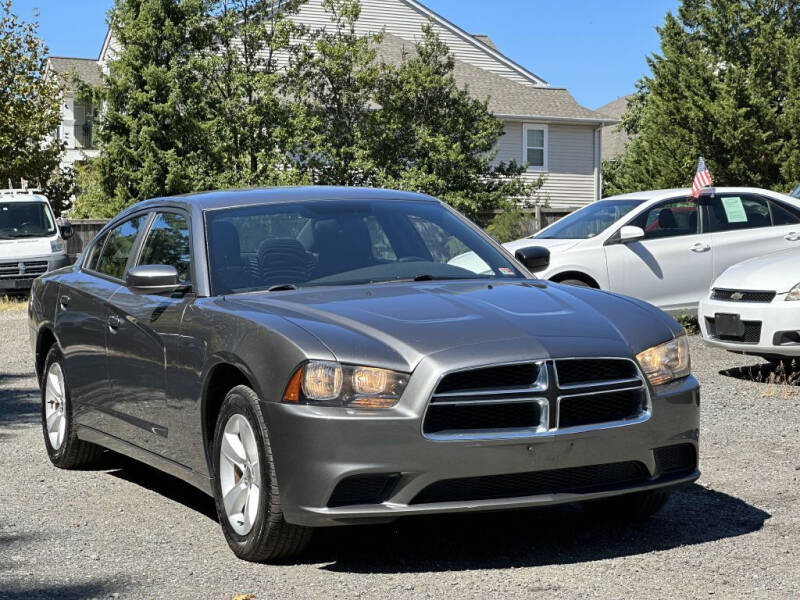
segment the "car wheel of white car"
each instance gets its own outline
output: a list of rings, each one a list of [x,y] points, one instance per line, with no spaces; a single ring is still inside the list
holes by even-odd
[[[570,285],[578,287],[593,287],[588,283],[579,279],[566,279],[559,282],[566,285]]]
[[[71,406],[69,391],[64,373],[63,358],[58,348],[54,346],[49,352],[45,361],[41,382],[41,416],[45,446],[51,462],[57,467],[64,469],[74,469],[89,466],[98,460],[103,451],[101,447],[78,439]]]
[[[254,562],[288,558],[302,552],[310,542],[312,529],[287,523],[281,509],[279,488],[267,430],[255,391],[245,386],[237,386],[228,393],[218,416],[213,445],[214,476],[214,493],[219,520],[228,544],[239,558]]]

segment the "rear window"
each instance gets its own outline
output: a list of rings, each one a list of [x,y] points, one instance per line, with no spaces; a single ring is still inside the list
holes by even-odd
[[[747,194],[720,194],[709,199],[709,227],[711,232],[720,232],[755,228],[768,227],[772,225],[768,201],[764,198]]]

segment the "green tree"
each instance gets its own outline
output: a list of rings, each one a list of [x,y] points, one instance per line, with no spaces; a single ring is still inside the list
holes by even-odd
[[[428,193],[441,199],[473,218],[498,208],[506,208],[505,203],[511,198],[526,202],[541,185],[541,181],[532,184],[521,177],[525,167],[515,164],[495,163],[498,142],[504,133],[503,123],[489,112],[488,99],[475,99],[466,88],[459,87],[453,75],[455,62],[446,44],[441,41],[430,24],[425,24],[421,40],[398,66],[385,65],[377,86],[375,101],[381,109],[375,111],[370,121],[368,146],[376,172],[376,182],[383,187],[396,187]]]
[[[798,37],[800,33],[800,3],[794,0],[684,0],[675,15],[668,13],[663,26],[658,29],[661,39],[661,54],[648,58],[651,74],[642,78],[637,85],[638,91],[623,125],[633,137],[620,161],[604,173],[606,194],[643,189],[689,186],[699,155],[705,158],[717,185],[750,185],[764,187],[787,188],[800,176],[798,116]]]
[[[331,18],[334,26],[312,32],[309,41],[292,61],[287,92],[297,103],[297,119],[301,126],[297,145],[291,152],[292,162],[314,184],[355,186],[373,183],[374,166],[369,152],[367,139],[371,114],[375,109],[374,98],[381,71],[376,59],[377,53],[376,47],[383,37],[379,34],[361,35],[355,29],[362,9],[359,0],[323,0],[322,5]]]
[[[284,93],[286,82],[286,65],[300,49],[306,29],[291,19],[307,0],[289,0],[267,7],[262,0],[215,0],[209,8],[211,18],[208,22],[208,41],[198,65],[202,70],[209,108],[208,134],[210,142],[216,146],[218,156],[216,187],[267,185],[297,182],[296,173],[286,158],[285,148],[293,145],[297,120],[294,114],[295,103],[291,102]]]
[[[46,76],[46,62],[48,51],[41,39],[37,36],[38,26],[37,22],[25,23],[11,12],[11,0],[5,0],[0,3],[0,187],[4,187],[10,181],[12,186],[20,186],[23,179],[34,185],[47,186],[51,179],[61,179],[61,173],[58,167],[64,144],[52,136],[61,123],[60,100],[63,90],[60,78]]]
[[[94,216],[110,216],[134,202],[156,196],[177,194],[205,188],[213,179],[214,146],[209,144],[209,123],[205,89],[197,61],[205,39],[206,5],[204,0],[118,0],[109,15],[112,32],[122,49],[118,57],[110,63],[103,96],[103,114],[99,128],[100,156],[85,175],[82,187],[88,195],[81,199],[77,208],[80,212]]]

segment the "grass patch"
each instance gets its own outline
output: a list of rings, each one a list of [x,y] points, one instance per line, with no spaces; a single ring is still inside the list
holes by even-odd
[[[27,298],[22,296],[0,296],[0,312],[19,310],[24,310],[27,305]]]

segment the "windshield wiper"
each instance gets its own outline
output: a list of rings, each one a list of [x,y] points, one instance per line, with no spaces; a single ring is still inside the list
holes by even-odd
[[[376,284],[401,283],[432,281],[459,280],[467,280],[480,278],[477,276],[473,277],[451,276],[440,276],[428,274],[420,274],[410,278],[401,278],[372,282]]]
[[[294,284],[286,283],[288,284],[281,284],[273,286],[267,289],[267,292],[292,291],[300,289]]]

